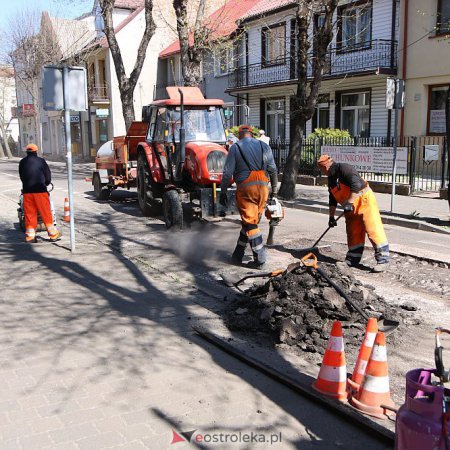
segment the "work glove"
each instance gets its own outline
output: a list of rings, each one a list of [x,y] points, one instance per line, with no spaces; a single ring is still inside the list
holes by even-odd
[[[335,218],[334,217],[330,217],[329,220],[328,225],[331,229],[332,228],[337,226],[337,222]]]
[[[219,199],[220,206],[221,205],[225,208],[227,208],[228,204],[228,199],[226,190],[222,191],[221,191]]]
[[[353,204],[351,203],[345,203],[344,206],[344,211],[345,213],[352,212],[353,212]]]

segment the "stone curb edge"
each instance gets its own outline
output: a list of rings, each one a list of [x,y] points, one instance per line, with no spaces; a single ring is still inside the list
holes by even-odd
[[[442,234],[450,235],[450,231],[445,230],[440,227],[424,223],[416,220],[412,220],[404,219],[396,217],[388,216],[381,213],[382,220],[384,224],[388,224],[393,225],[430,232],[434,232]],[[308,205],[303,204],[292,201],[282,201],[283,205],[290,208],[296,209],[300,209],[312,212],[324,214],[328,214],[328,207]]]

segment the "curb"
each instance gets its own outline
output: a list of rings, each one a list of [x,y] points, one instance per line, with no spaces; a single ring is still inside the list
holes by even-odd
[[[434,225],[426,224],[420,221],[414,220],[404,219],[396,217],[389,216],[381,212],[381,217],[384,224],[400,226],[402,227],[424,231],[433,232],[443,234],[450,235],[450,231],[445,230],[440,227]],[[289,207],[295,209],[299,209],[317,213],[326,214],[328,215],[328,207],[308,205],[303,204],[293,201],[282,201],[284,206]]]

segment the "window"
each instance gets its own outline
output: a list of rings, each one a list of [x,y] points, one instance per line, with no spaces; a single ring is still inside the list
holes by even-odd
[[[450,0],[438,0],[437,22],[436,27],[437,34],[450,34]]]
[[[370,92],[361,92],[359,93],[349,93],[341,95],[340,120],[340,128],[344,130],[348,130],[352,136],[369,137],[370,133]]]
[[[339,11],[340,19],[340,24],[338,41],[338,45],[342,51],[349,51],[367,48],[370,47],[371,35],[371,5],[366,2],[363,4],[357,5],[351,4],[341,8]]]
[[[262,31],[262,61],[263,65],[282,64],[284,63],[286,52],[286,26],[285,23],[265,28]]]
[[[224,128],[222,111],[220,108],[210,107],[208,109],[187,107],[184,112],[184,125],[186,142],[193,141],[216,142],[225,142],[226,138]],[[168,141],[173,142],[179,142],[180,137],[181,115],[180,109],[176,108],[168,111],[167,115],[167,119],[169,127]]]
[[[449,86],[431,86],[429,90],[428,130],[429,134],[442,134],[446,133],[446,116],[445,109],[447,97]]]
[[[265,105],[266,107],[266,124],[265,128],[266,134],[269,137],[273,140],[281,139],[285,139],[286,136],[285,131],[285,99],[275,99],[273,100],[267,100]]]
[[[166,121],[166,109],[164,108],[159,108],[158,111],[156,121],[156,129],[154,137],[154,140],[157,141],[161,142],[165,141]]]
[[[312,119],[312,132],[317,128],[329,128],[330,118],[330,108],[329,106],[330,102],[330,98],[328,94],[319,95],[318,101],[315,113]]]
[[[224,49],[218,49],[214,54],[214,74],[216,77],[220,76],[227,75],[232,68],[233,64],[232,49],[230,48],[226,48]]]

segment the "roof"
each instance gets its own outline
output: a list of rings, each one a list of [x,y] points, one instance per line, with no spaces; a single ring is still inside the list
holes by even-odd
[[[223,106],[224,101],[220,99],[205,99],[202,93],[198,87],[181,87],[167,86],[166,89],[169,98],[152,102],[153,105],[180,106],[181,104],[181,96],[179,91],[181,90],[183,94],[183,104],[187,106]]]
[[[127,9],[134,10],[144,5],[144,0],[115,0],[114,4],[114,8]]]
[[[267,15],[267,14],[286,7],[298,5],[298,1],[294,0],[261,0],[250,10],[244,15],[240,19],[241,22],[252,19]]]
[[[13,77],[14,75],[14,70],[12,66],[2,65],[4,66],[0,66],[0,77]]]
[[[204,25],[212,30],[211,37],[216,39],[230,35],[237,30],[237,21],[257,4],[262,0],[230,0],[220,8],[214,12],[204,21]],[[178,39],[158,54],[161,59],[180,52],[180,44]],[[192,33],[189,37],[190,44],[194,43]]]
[[[49,20],[52,25],[53,32],[54,32],[63,57],[63,58],[67,58],[77,53],[90,42],[94,39],[96,34],[94,30],[90,30],[88,24],[82,21],[58,18],[56,17],[49,17]]]

